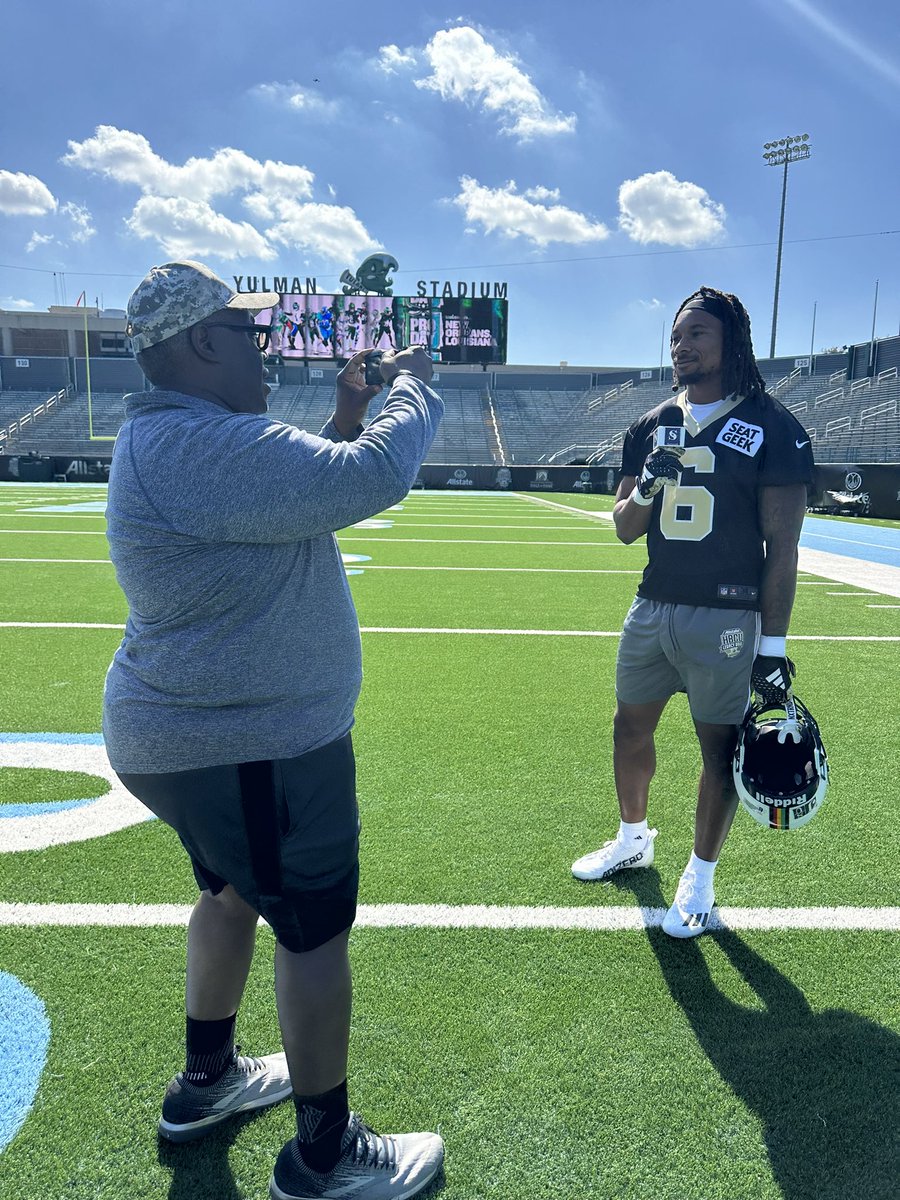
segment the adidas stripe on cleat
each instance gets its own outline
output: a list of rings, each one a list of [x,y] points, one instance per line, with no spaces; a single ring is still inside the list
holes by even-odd
[[[693,938],[703,933],[708,927],[715,902],[714,892],[711,884],[700,885],[692,871],[686,871],[682,876],[678,886],[673,904],[667,912],[662,925],[664,932],[675,938]]]
[[[659,830],[651,829],[646,834],[624,840],[619,836],[605,843],[603,847],[576,860],[571,869],[574,877],[584,881],[604,881],[621,870],[650,867],[654,859],[654,840]]]
[[[168,1140],[180,1143],[203,1137],[235,1114],[276,1104],[290,1096],[292,1090],[284,1053],[278,1053],[260,1058],[241,1056],[236,1046],[233,1061],[218,1081],[206,1087],[200,1087],[187,1081],[181,1073],[168,1084],[158,1128],[159,1134]]]

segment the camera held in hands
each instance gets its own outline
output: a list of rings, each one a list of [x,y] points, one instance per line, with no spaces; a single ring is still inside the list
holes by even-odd
[[[364,373],[365,383],[368,386],[385,386],[385,381],[380,372],[380,366],[385,352],[382,350],[374,350],[365,360],[365,369]]]

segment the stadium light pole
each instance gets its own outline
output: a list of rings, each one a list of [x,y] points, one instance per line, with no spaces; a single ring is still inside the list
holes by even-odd
[[[792,162],[810,158],[809,134],[784,138],[765,144],[763,158],[769,166],[783,166],[783,176],[774,296],[770,349],[769,358],[775,358],[778,305],[782,256],[788,168]]]

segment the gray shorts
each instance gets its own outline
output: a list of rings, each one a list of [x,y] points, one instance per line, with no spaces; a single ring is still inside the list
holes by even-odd
[[[235,764],[172,773],[119,775],[125,787],[161,819],[174,828],[190,856],[199,888],[217,894],[228,884],[271,925],[279,942],[293,952],[312,950],[352,926],[357,911],[359,819],[355,787],[355,764],[350,734],[325,746],[294,758]]]
[[[643,704],[667,699],[680,690],[686,692],[694,721],[716,724],[740,724],[749,705],[751,672],[759,637],[760,617],[754,610],[711,608],[671,604],[637,597],[626,618],[618,650],[616,673],[616,697],[624,704]]]

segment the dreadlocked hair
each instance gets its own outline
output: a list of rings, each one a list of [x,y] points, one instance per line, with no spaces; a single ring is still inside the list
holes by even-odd
[[[676,314],[675,320],[692,301],[703,299],[716,300],[718,311],[714,315],[723,317],[722,383],[725,396],[734,394],[746,397],[756,392],[762,400],[765,395],[765,384],[760,374],[753,350],[749,316],[739,299],[734,295],[707,286],[703,286],[683,301]],[[678,390],[677,372],[673,372],[673,392]]]

